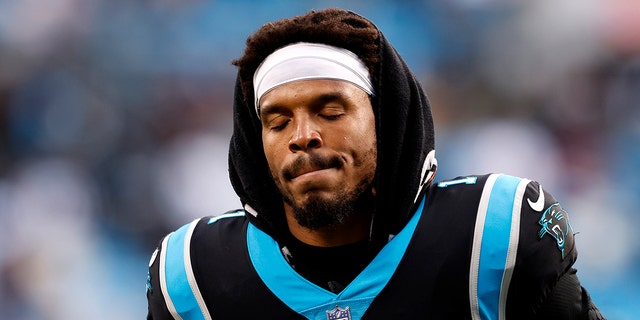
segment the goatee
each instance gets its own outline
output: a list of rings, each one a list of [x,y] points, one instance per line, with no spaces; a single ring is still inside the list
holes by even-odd
[[[300,226],[313,230],[339,225],[355,215],[359,212],[367,212],[369,208],[373,205],[373,196],[370,187],[370,181],[362,181],[359,186],[349,193],[339,195],[330,199],[323,197],[312,195],[301,205],[297,204],[289,199],[284,200],[293,208],[294,217]]]

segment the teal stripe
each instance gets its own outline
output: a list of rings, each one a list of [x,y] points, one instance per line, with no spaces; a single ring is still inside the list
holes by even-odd
[[[494,184],[489,201],[483,230],[482,243],[480,254],[477,292],[479,303],[480,315],[482,319],[498,319],[499,309],[500,290],[505,268],[510,239],[513,206],[517,187],[521,179],[505,175],[500,175]]]
[[[176,310],[182,319],[187,320],[200,320],[204,318],[193,293],[190,287],[185,267],[184,254],[185,236],[190,225],[188,224],[183,226],[171,234],[167,244],[166,253],[166,264],[165,271],[166,275],[167,291],[172,302]]]
[[[335,294],[320,287],[308,281],[293,270],[283,257],[276,241],[250,223],[247,232],[247,239],[250,258],[259,276],[274,294],[282,301],[292,309],[310,319],[326,319],[326,311],[338,306],[342,308],[349,307],[352,319],[360,319],[368,309],[373,300],[387,284],[400,262],[412,237],[423,210],[425,202],[424,197],[419,207],[409,222],[381,251],[359,276],[340,293]]]

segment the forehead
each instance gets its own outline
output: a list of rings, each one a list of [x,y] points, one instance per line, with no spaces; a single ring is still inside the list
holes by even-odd
[[[259,102],[261,113],[266,111],[273,106],[280,106],[290,104],[295,104],[327,101],[343,101],[349,103],[360,104],[363,99],[368,102],[369,96],[363,89],[347,81],[330,79],[314,79],[312,80],[300,80],[280,85],[272,89],[263,95]]]

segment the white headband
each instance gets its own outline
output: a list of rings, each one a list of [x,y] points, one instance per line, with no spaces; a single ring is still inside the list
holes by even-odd
[[[373,95],[373,88],[368,70],[364,64],[355,54],[348,50],[328,45],[316,43],[296,43],[277,50],[270,54],[255,71],[253,81],[254,86],[255,108],[259,118],[259,101],[263,95],[278,86],[298,80],[321,79],[333,79],[347,81],[359,87],[369,95]]]

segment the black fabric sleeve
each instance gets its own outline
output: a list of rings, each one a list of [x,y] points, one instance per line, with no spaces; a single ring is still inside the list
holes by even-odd
[[[573,319],[596,320],[604,320],[605,318],[600,312],[591,299],[586,289],[582,287],[577,276],[576,270],[572,268],[560,278],[558,282],[547,297],[538,312],[537,318],[542,319]]]
[[[522,201],[520,233],[517,260],[507,300],[507,314],[509,318],[528,319],[604,319],[578,279],[574,265],[578,256],[575,240],[576,233],[569,220],[569,214],[552,195],[542,188],[538,182],[531,181],[526,189]]]

